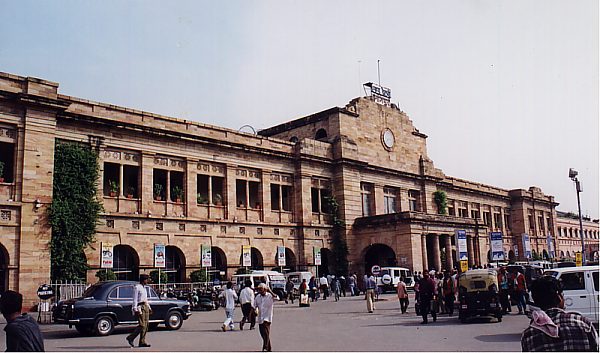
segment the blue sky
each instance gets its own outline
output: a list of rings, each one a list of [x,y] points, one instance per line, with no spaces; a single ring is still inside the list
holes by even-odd
[[[274,1],[0,1],[0,71],[60,82],[60,93],[236,129],[247,123],[259,129],[335,106],[341,106],[363,93],[361,83],[377,80],[377,59],[381,60],[382,84],[392,89],[392,98],[411,118],[418,129],[428,135],[429,156],[446,174],[510,189],[537,186],[560,202],[559,210],[576,211],[576,195],[567,174],[570,167],[578,169],[583,183],[582,210],[597,219],[599,202],[598,7],[597,1]]]

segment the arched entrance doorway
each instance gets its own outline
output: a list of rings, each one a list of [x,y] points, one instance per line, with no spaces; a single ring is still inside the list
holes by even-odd
[[[185,282],[185,257],[181,250],[175,246],[165,246],[165,258],[166,264],[165,271],[167,274],[167,283],[181,283]]]
[[[335,263],[333,253],[330,249],[326,248],[321,248],[321,264],[318,268],[318,274],[319,276],[323,275],[334,274],[335,270]]]
[[[285,266],[276,266],[273,270],[279,271],[283,268],[283,272],[289,272],[296,271],[296,257],[292,250],[286,247],[285,250]],[[277,255],[276,253],[274,264],[278,265],[278,262]]]
[[[393,249],[386,245],[382,244],[374,244],[369,246],[366,250],[364,257],[365,268],[365,273],[370,272],[373,265],[378,265],[382,267],[387,266],[397,266],[396,254]]]
[[[211,249],[211,268],[208,270],[209,274],[209,280],[214,281],[215,279],[222,280],[226,278],[227,272],[227,260],[226,256],[224,252],[221,248],[213,246]]]
[[[4,292],[9,289],[8,286],[8,273],[9,259],[8,252],[5,247],[1,244],[0,245],[0,294]]]
[[[120,244],[115,246],[113,250],[113,270],[118,280],[124,280],[139,281],[139,258],[137,253],[132,247],[125,245]]]
[[[251,247],[251,266],[246,268],[249,270],[262,270],[264,269],[262,253],[256,248],[255,247]],[[242,263],[242,254],[240,254],[240,258],[239,262],[241,266]]]

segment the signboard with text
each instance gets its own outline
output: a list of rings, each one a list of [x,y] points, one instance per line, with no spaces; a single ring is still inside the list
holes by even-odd
[[[315,266],[319,266],[322,264],[321,257],[321,248],[317,247],[313,247],[313,251],[314,263]]]
[[[492,261],[501,261],[505,259],[503,247],[503,243],[502,234],[501,232],[491,232],[490,235],[490,242]]]
[[[252,266],[251,255],[251,246],[247,245],[243,245],[242,248],[242,266],[245,267],[250,267]]]
[[[548,253],[550,258],[554,258],[555,256],[554,246],[553,242],[553,238],[549,233],[547,236],[547,241]]]
[[[281,246],[278,246],[277,249],[277,258],[278,266],[286,266],[285,247]]]
[[[532,258],[531,248],[530,239],[528,234],[524,234],[522,235],[523,249],[525,258],[530,259]]]
[[[154,244],[154,267],[157,268],[165,268],[166,266],[165,245],[163,244]]]
[[[212,250],[211,246],[207,245],[201,245],[201,266],[204,267],[211,267],[212,265]]]
[[[460,261],[464,260],[468,260],[467,236],[467,235],[465,230],[456,230],[455,232],[456,236],[457,252],[458,260]]]
[[[101,268],[113,268],[113,248],[112,244],[102,242],[101,245]]]
[[[575,257],[576,261],[576,266],[579,267],[583,265],[582,257],[582,253],[580,252],[576,252],[576,256]]]

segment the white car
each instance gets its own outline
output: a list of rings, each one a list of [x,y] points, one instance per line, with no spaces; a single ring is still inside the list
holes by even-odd
[[[557,268],[545,271],[543,275],[550,275],[557,279],[562,283],[563,289],[563,295],[565,302],[565,310],[579,313],[589,319],[594,323],[599,323],[599,274],[600,270],[598,266],[583,266],[581,267],[573,267]]]
[[[407,288],[413,288],[415,284],[411,271],[407,268],[399,267],[382,267],[380,274],[376,276],[377,285],[381,288],[383,292],[396,290],[395,289],[402,276],[404,276]]]

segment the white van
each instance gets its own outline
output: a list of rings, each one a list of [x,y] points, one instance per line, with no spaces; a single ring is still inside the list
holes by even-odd
[[[294,285],[294,288],[297,292],[299,289],[299,287],[303,280],[306,280],[307,286],[313,274],[311,272],[305,271],[300,271],[298,272],[290,272],[285,274],[286,279],[290,279],[291,281]]]
[[[244,286],[244,282],[249,279],[252,283],[252,287],[256,289],[259,284],[263,283],[267,284],[272,291],[279,296],[280,300],[285,297],[285,286],[286,280],[284,275],[276,271],[268,271],[256,270],[248,274],[241,274],[233,276],[233,283],[236,285],[238,293]]]
[[[395,289],[402,276],[405,276],[405,281],[407,288],[413,288],[415,284],[411,271],[407,268],[399,267],[382,267],[380,274],[376,276],[377,285],[380,286],[383,292],[387,291],[391,291]]]
[[[550,275],[561,281],[563,288],[563,295],[565,302],[565,310],[579,313],[586,317],[595,323],[599,323],[599,304],[598,300],[599,294],[599,274],[600,270],[598,266],[583,266],[581,267],[573,267],[557,268],[545,271],[543,275]]]

